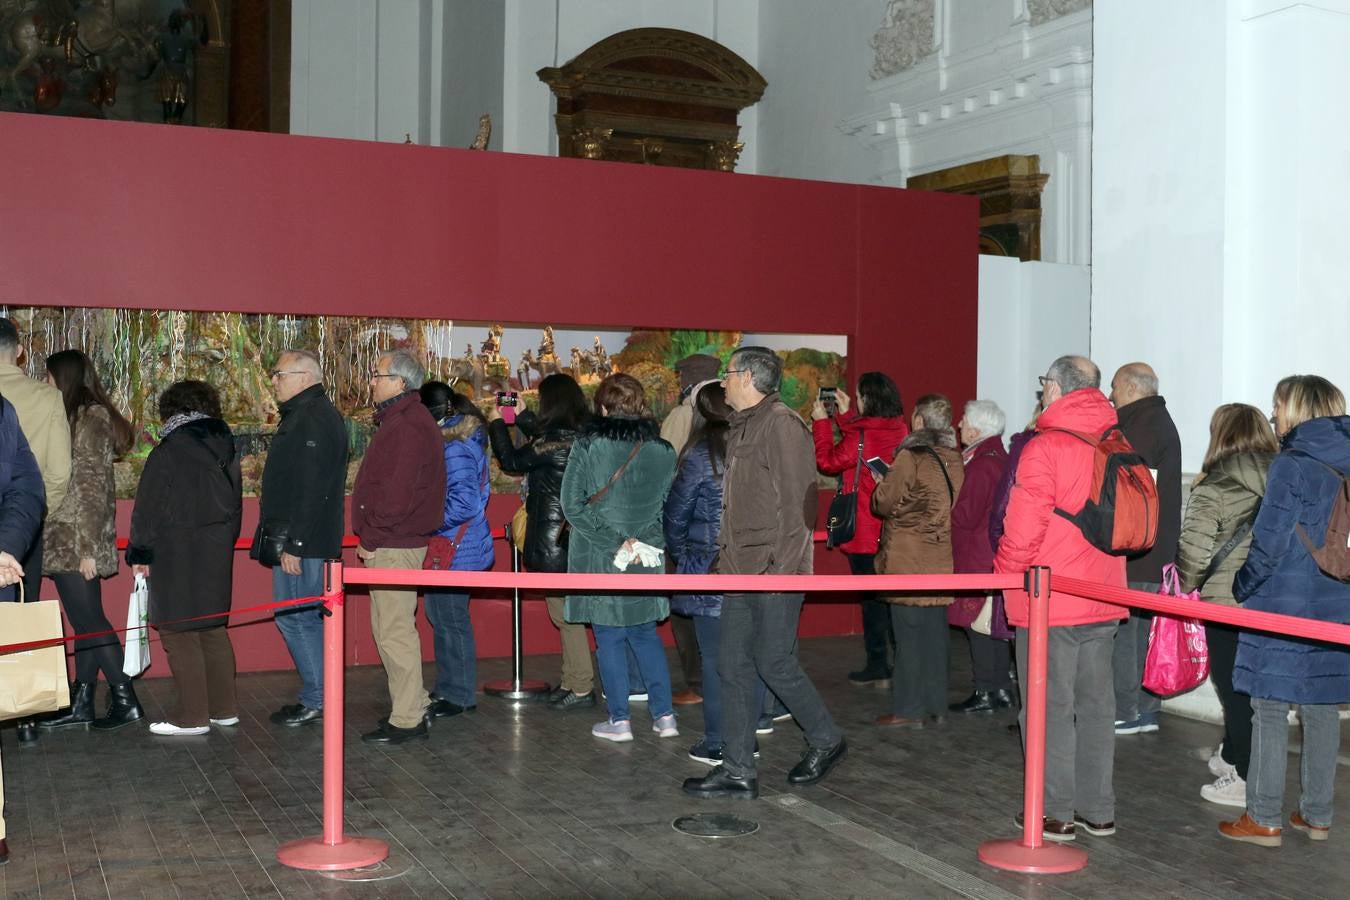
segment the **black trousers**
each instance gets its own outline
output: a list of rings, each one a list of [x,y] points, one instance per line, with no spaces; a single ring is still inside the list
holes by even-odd
[[[867,670],[889,672],[891,668],[891,650],[895,644],[889,603],[875,599],[871,593],[860,593],[860,601],[862,613],[863,636]],[[875,575],[875,554],[860,554],[850,553],[846,555],[853,575]]]
[[[702,661],[693,619],[673,612],[670,617],[671,629],[680,663],[681,672],[687,689],[696,693],[701,693],[702,685]]]
[[[65,614],[75,635],[112,630],[112,626],[105,614],[101,598],[101,578],[89,580],[78,572],[52,574]],[[123,672],[123,647],[117,635],[111,634],[99,637],[76,640],[75,646],[76,680],[94,684],[101,669],[109,684],[120,684],[130,680]]]
[[[888,604],[897,640],[895,667],[892,683],[892,713],[908,718],[919,718],[926,714],[944,716],[947,712],[949,633],[945,606],[912,606],[900,604]]]
[[[1206,623],[1205,627],[1211,670],[1211,678],[1224,711],[1224,737],[1222,759],[1235,767],[1239,776],[1246,780],[1250,759],[1253,715],[1250,696],[1235,691],[1232,681],[1239,638],[1239,630],[1233,627],[1216,623]]]
[[[40,528],[26,556],[20,560],[24,573],[22,581],[25,599],[38,601],[42,578],[43,544],[43,533]]]
[[[995,639],[967,628],[966,633],[969,640],[973,672],[974,690],[986,692],[1011,689],[1010,665],[1012,660],[1011,645],[1009,641]]]

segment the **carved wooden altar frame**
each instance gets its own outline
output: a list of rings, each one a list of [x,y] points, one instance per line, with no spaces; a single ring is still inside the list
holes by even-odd
[[[1041,193],[1050,176],[1039,171],[1039,155],[1006,155],[909,177],[907,188],[978,196],[980,204],[980,254],[1018,257],[1022,261],[1040,261]]]
[[[557,100],[556,124],[560,156],[611,160],[733,172],[742,147],[737,120],[739,111],[757,102],[768,83],[754,68],[726,47],[696,34],[673,29],[643,28],[621,32],[600,41],[563,66],[543,68],[536,74],[549,85]]]

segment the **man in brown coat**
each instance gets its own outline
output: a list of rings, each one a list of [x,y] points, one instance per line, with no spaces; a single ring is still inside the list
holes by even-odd
[[[813,534],[817,502],[814,447],[810,431],[800,417],[778,399],[782,365],[774,352],[764,347],[742,347],[732,356],[723,380],[728,404],[735,410],[730,420],[718,560],[714,570],[718,574],[805,575],[813,571]],[[686,779],[683,791],[696,797],[753,799],[759,795],[753,747],[759,711],[754,701],[757,676],[783,701],[804,730],[809,748],[787,777],[790,784],[807,785],[820,781],[845,754],[848,745],[798,661],[795,641],[804,594],[800,593],[725,594],[721,615],[720,667],[725,738],[724,763],[705,777]]]
[[[441,525],[446,493],[446,478],[441,431],[417,393],[425,375],[421,366],[407,351],[395,350],[382,355],[370,376],[377,428],[358,471],[351,502],[352,528],[359,541],[357,556],[370,568],[421,569],[426,553],[429,537]],[[362,738],[367,743],[397,744],[426,737],[425,711],[430,700],[423,684],[421,644],[416,625],[417,590],[371,590],[372,632],[387,675],[392,705],[390,716]]]

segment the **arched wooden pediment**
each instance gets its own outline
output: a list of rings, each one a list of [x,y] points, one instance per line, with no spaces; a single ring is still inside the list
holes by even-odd
[[[601,40],[563,66],[541,69],[537,76],[550,86],[557,100],[556,120],[560,155],[723,170],[733,170],[741,147],[736,114],[759,100],[767,84],[761,75],[738,55],[714,41],[689,32],[663,28],[643,28],[621,32]]]

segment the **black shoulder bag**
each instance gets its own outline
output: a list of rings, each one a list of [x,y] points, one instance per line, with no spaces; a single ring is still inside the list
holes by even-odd
[[[1240,524],[1233,534],[1219,549],[1214,555],[1197,583],[1195,590],[1200,591],[1222,564],[1252,531],[1257,513],[1253,513],[1249,518]]]
[[[845,493],[843,489],[843,479],[840,475],[840,485],[830,503],[826,525],[827,539],[827,547],[833,548],[852,539],[856,529],[857,505],[857,496],[863,460],[864,433],[860,429],[857,447],[857,458],[853,491]]]

